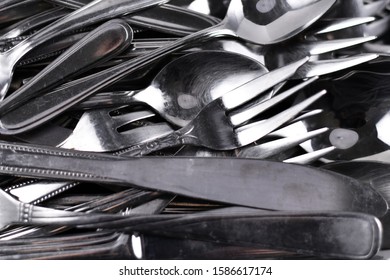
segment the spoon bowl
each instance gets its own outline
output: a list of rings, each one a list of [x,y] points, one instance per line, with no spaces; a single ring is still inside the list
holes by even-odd
[[[170,122],[178,126],[186,126],[207,104],[233,89],[238,87],[251,80],[268,72],[268,70],[260,63],[246,56],[235,53],[223,51],[201,51],[188,54],[174,60],[166,65],[155,77],[149,86],[143,90],[112,93],[101,93],[91,97],[81,104],[83,109],[88,109],[107,106],[128,104],[145,103],[153,108],[164,118]],[[272,91],[262,97],[267,99],[271,97]]]

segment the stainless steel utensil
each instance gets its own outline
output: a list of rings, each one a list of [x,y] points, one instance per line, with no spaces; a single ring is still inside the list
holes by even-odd
[[[49,89],[74,75],[88,70],[99,63],[106,61],[121,52],[129,46],[133,38],[133,32],[130,26],[124,21],[118,19],[109,21],[90,32],[79,41],[68,49],[37,74],[25,84],[13,93],[11,97],[21,96],[25,99],[31,98],[37,95],[43,91]]]
[[[0,23],[3,24],[11,23],[25,18],[40,12],[44,11],[49,8],[52,8],[53,6],[43,1],[31,0],[25,0],[23,1],[8,2],[9,4],[7,6],[7,1],[3,5],[2,1],[0,8]]]
[[[63,237],[57,237],[47,240],[33,240],[0,242],[0,258],[4,259],[15,258],[67,258],[89,258],[105,256],[110,258],[121,257],[122,250],[129,253],[122,255],[132,259],[143,259],[200,258],[226,258],[232,245],[245,247],[235,247],[236,258],[276,257],[288,257],[292,253],[321,258],[368,259],[373,257],[379,250],[381,239],[381,229],[380,222],[372,216],[355,213],[334,212],[330,213],[273,213],[265,214],[218,215],[213,213],[201,214],[178,215],[176,219],[168,222],[157,222],[148,226],[133,226],[134,230],[141,229],[142,234],[137,239],[128,235],[116,233],[108,235],[103,232],[87,235]],[[134,250],[138,241],[142,247],[140,252]],[[195,235],[196,239],[187,240]],[[172,250],[165,250],[167,245]],[[164,234],[171,238],[163,238]],[[147,234],[150,230],[153,234]]]
[[[276,15],[271,9],[267,11],[256,9],[257,1],[247,1],[233,0],[230,4],[229,12],[225,20],[219,24],[180,39],[171,44],[136,59],[123,63],[79,81],[75,82],[79,93],[77,99],[69,91],[60,95],[67,95],[66,101],[62,100],[61,108],[69,108],[75,100],[80,100],[87,97],[93,93],[127,75],[136,71],[139,67],[149,65],[159,59],[172,52],[215,37],[227,36],[238,37],[259,44],[271,44],[282,41],[295,35],[311,24],[316,20],[332,6],[335,0],[324,0],[316,1],[310,5],[300,5],[294,2],[293,7],[289,4],[282,6],[278,5],[270,8],[278,9]],[[19,105],[15,100],[9,101],[4,100],[0,105],[0,110],[2,114]],[[282,21],[284,28],[278,28]],[[58,98],[57,105],[62,98]],[[261,19],[258,18],[261,13]],[[254,11],[253,15],[250,11]],[[240,16],[240,20],[236,19]]]
[[[171,132],[172,130],[169,126],[164,123],[157,123],[130,129],[122,132],[118,132],[117,128],[126,125],[143,120],[154,115],[152,112],[144,111],[133,112],[116,116],[110,116],[111,109],[107,110],[92,110],[85,112],[79,121],[74,130],[66,139],[57,145],[59,147],[71,149],[90,151],[115,151],[139,143],[148,141]],[[6,187],[5,190],[17,197],[20,201],[28,203],[37,204],[52,197],[68,190],[78,185],[78,182],[72,182],[33,180],[20,182]]]
[[[159,31],[166,33],[182,36],[188,35],[197,31],[207,28],[220,22],[220,19],[191,10],[168,4],[163,4],[163,5],[137,13],[136,14],[124,16],[121,18],[132,24],[148,29]],[[74,1],[50,0],[50,2],[66,7],[74,9],[80,8],[90,3],[90,0],[80,0]]]
[[[0,130],[0,134],[11,135],[22,133],[37,127],[58,115],[89,96],[90,92],[86,92],[79,88],[80,82],[91,88],[95,85],[93,81],[97,76],[91,75],[95,78],[89,81],[89,78],[80,79],[76,82],[72,82],[49,93],[39,96],[28,103],[26,103],[7,113],[0,118],[1,123]],[[295,78],[299,79],[321,75],[325,73],[329,73],[354,66],[374,59],[378,57],[376,54],[363,54],[345,58],[316,61],[310,61],[295,70],[295,74],[289,77],[290,79]],[[244,86],[235,89],[236,94],[241,93],[245,95],[247,90],[246,86],[251,85],[256,85],[254,89],[249,89],[255,94],[262,90],[262,77],[250,81]],[[285,81],[276,77],[279,81]],[[274,70],[276,74],[278,69]],[[284,78],[283,74],[280,78]]]
[[[76,152],[55,148],[16,144],[2,142],[0,146],[0,156],[1,160],[0,173],[7,174],[46,178],[85,181],[134,186],[214,201],[259,208],[279,210],[296,210],[327,211],[331,210],[363,212],[372,214],[378,217],[383,216],[387,211],[388,206],[386,200],[370,187],[349,177],[304,166],[274,162],[247,159],[215,158],[142,157],[128,159],[94,153]]]
[[[168,197],[160,193],[147,191],[142,191],[130,188],[129,189],[112,194],[84,203],[70,207],[68,207],[64,210],[73,212],[106,213],[117,213],[128,208],[136,214],[148,214],[159,213],[166,205],[171,200],[171,196]],[[40,227],[24,226],[3,230],[0,235],[0,240],[7,240],[18,239],[22,237],[46,237],[66,231],[70,229],[69,227],[61,226],[44,226]]]
[[[66,9],[56,7],[48,10],[43,11],[42,13],[35,14],[32,16],[27,18],[7,27],[0,30],[0,40],[14,38],[23,34],[47,23],[49,23],[67,14],[68,13]]]
[[[128,104],[144,103],[152,107],[161,117],[174,124],[181,127],[187,125],[207,104],[223,95],[227,92],[244,84],[268,72],[268,70],[261,64],[245,56],[234,53],[222,51],[203,51],[188,54],[172,61],[163,68],[155,77],[148,87],[142,90],[112,93],[110,94],[101,93],[90,99],[83,104],[84,108],[91,108],[113,106]],[[268,99],[272,94],[272,90],[269,94],[264,96],[264,99]],[[186,70],[189,64],[191,68]]]
[[[328,164],[321,166],[321,168],[342,174],[356,179],[364,182],[368,184],[378,191],[385,199],[389,204],[390,200],[390,166],[388,163],[369,161],[345,161],[341,162],[337,162]],[[385,216],[381,217],[381,221],[383,226],[383,236],[382,249],[390,249],[390,215],[386,214]]]
[[[13,70],[15,65],[20,59],[24,55],[35,47],[56,36],[66,33],[75,28],[79,28],[88,25],[126,13],[133,12],[155,5],[167,2],[164,0],[145,0],[139,1],[119,0],[111,3],[106,1],[96,0],[83,8],[76,11],[46,27],[5,53],[0,53],[0,64],[3,66],[0,77],[0,99],[2,100],[5,96],[12,79]]]

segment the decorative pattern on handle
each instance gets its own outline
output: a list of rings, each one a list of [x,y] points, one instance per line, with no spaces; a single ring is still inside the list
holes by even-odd
[[[34,206],[30,204],[22,203],[20,203],[19,216],[19,221],[25,223],[29,223],[31,220],[32,215]]]
[[[165,136],[146,142],[118,151],[113,155],[140,156],[146,155],[153,152],[158,151],[163,149],[182,145],[190,142],[188,137],[186,133],[183,133],[182,129],[171,133]]]

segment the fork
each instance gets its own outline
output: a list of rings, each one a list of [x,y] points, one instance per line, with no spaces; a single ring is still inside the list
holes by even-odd
[[[150,117],[155,115],[149,111],[136,111],[111,117],[110,112],[117,110],[114,108],[109,109],[93,110],[84,112],[73,131],[66,139],[57,145],[57,147],[87,151],[105,152],[110,151],[116,151],[132,145],[153,139],[173,131],[166,123],[155,123],[147,124],[124,131],[118,132],[118,128],[122,126],[137,122],[144,122]],[[78,185],[78,182],[58,181],[29,180],[20,182],[14,185],[9,186],[4,190],[16,196],[20,200],[27,203],[37,204],[52,197],[70,189]],[[34,141],[29,138],[29,142]]]
[[[152,209],[156,209],[155,211],[162,208],[172,199],[171,196],[165,196],[158,192],[142,191],[135,189],[129,189],[109,195],[104,197],[71,207],[66,208],[65,214],[74,212],[77,215],[83,216],[83,213],[115,213],[129,207],[133,208],[131,212],[142,214],[149,213],[150,209],[145,209],[144,206],[151,205]],[[46,236],[60,233],[69,229],[69,227],[65,227],[64,225],[56,226],[51,222],[52,226],[37,227],[25,226],[14,228],[4,231],[0,234],[0,240],[8,240],[28,236]],[[22,203],[9,196],[3,195],[7,193],[1,192],[1,197],[7,198],[7,203],[11,203],[15,205],[19,205],[17,209],[21,209],[25,207],[41,210],[41,212],[46,212],[46,215],[57,215],[58,211],[48,208],[43,208],[26,203]],[[20,222],[12,213],[7,216],[8,217],[16,222],[19,222],[25,225],[25,222]],[[48,225],[50,222],[43,223],[38,219],[39,223]],[[3,212],[1,216],[8,215]],[[140,211],[136,210],[140,207]],[[118,216],[110,216],[114,218]],[[36,218],[33,222],[37,222]],[[33,214],[30,211],[30,216]],[[64,213],[64,211],[59,212]]]
[[[37,97],[9,112],[2,116],[0,122],[0,133],[6,135],[13,135],[25,132],[35,128],[50,120],[81,101],[86,97],[83,92],[77,90],[77,83],[70,83],[69,86],[63,86],[49,93]],[[274,69],[276,75],[272,75],[277,83],[273,83],[272,86],[290,79],[302,79],[327,74],[354,66],[377,58],[378,54],[361,54],[353,56],[335,59],[303,62],[308,58],[301,59],[293,70],[294,74],[284,76],[288,72],[282,69],[293,69],[294,62],[278,69]],[[233,95],[241,95],[245,96],[249,91],[253,94],[270,87],[263,85],[263,81],[270,81],[268,74],[254,79],[239,87],[231,92],[231,99],[234,99]],[[244,102],[249,101],[247,98]],[[276,73],[282,73],[281,75]]]
[[[174,137],[180,134],[191,139],[196,139],[191,136],[186,132],[193,130],[192,126],[202,128],[204,122],[209,118],[213,118],[216,113],[220,115],[219,119],[223,121],[221,125],[225,125],[225,132],[216,139],[207,139],[208,135],[205,134],[205,139],[202,145],[207,147],[221,149],[233,149],[250,143],[260,138],[259,131],[265,135],[282,124],[290,120],[302,110],[324,94],[323,91],[313,97],[292,108],[280,113],[275,117],[267,121],[255,125],[251,124],[249,128],[245,130],[245,126],[238,128],[240,136],[248,135],[249,137],[246,142],[238,143],[233,129],[243,123],[249,120],[255,116],[260,112],[275,105],[317,79],[312,78],[275,97],[270,100],[248,108],[229,117],[224,115],[226,110],[222,106],[224,101],[232,109],[255,97],[258,89],[253,88],[252,84],[250,83],[236,89],[247,93],[245,97],[243,93],[238,99],[237,94],[234,90],[213,102],[204,109],[192,123],[181,129],[167,134],[171,130],[165,125],[159,126],[160,131],[150,133],[154,135],[151,141],[145,141],[137,145],[134,138],[130,135],[124,135],[117,132],[116,127],[112,127],[113,121],[110,121],[110,117],[107,110],[83,114],[87,117],[80,121],[71,139],[75,139],[78,148],[91,146],[91,137],[87,136],[89,131],[88,126],[96,133],[96,138],[98,145],[94,148],[102,151],[100,143],[104,143],[103,145],[120,149],[122,141],[126,145],[131,145],[131,148],[122,150],[115,154],[139,155],[146,154],[167,147],[191,143]],[[293,75],[297,68],[307,61],[307,58],[290,65],[273,71],[258,78],[257,80],[262,81],[264,91],[273,86],[280,83],[287,77]],[[66,182],[58,184],[51,184],[54,192],[60,189],[66,189],[74,184],[72,184]],[[120,118],[121,123],[128,122],[130,118],[134,119],[134,114],[145,117],[145,112],[135,113]],[[71,147],[73,141],[69,140],[64,142],[64,147]],[[222,129],[219,123],[215,123],[216,129]],[[166,135],[156,139],[156,133]],[[227,118],[224,120],[220,119],[223,115]],[[177,139],[175,143],[168,139]],[[164,145],[155,145],[156,141]],[[98,117],[96,122],[93,114]],[[102,122],[102,116],[107,120]],[[251,81],[253,83],[258,84],[258,81]],[[193,141],[192,144],[200,144]],[[103,132],[102,136],[99,132]],[[102,129],[101,124],[104,124]]]

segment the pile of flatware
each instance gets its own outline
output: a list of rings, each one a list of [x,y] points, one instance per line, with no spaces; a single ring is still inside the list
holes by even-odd
[[[390,200],[390,138],[386,129],[390,108],[387,82],[390,47],[388,40],[390,5],[387,0],[318,0],[306,1],[230,0],[117,0],[7,0],[0,3],[0,206],[0,259],[362,259],[385,258],[385,250],[390,248],[388,204]]]

